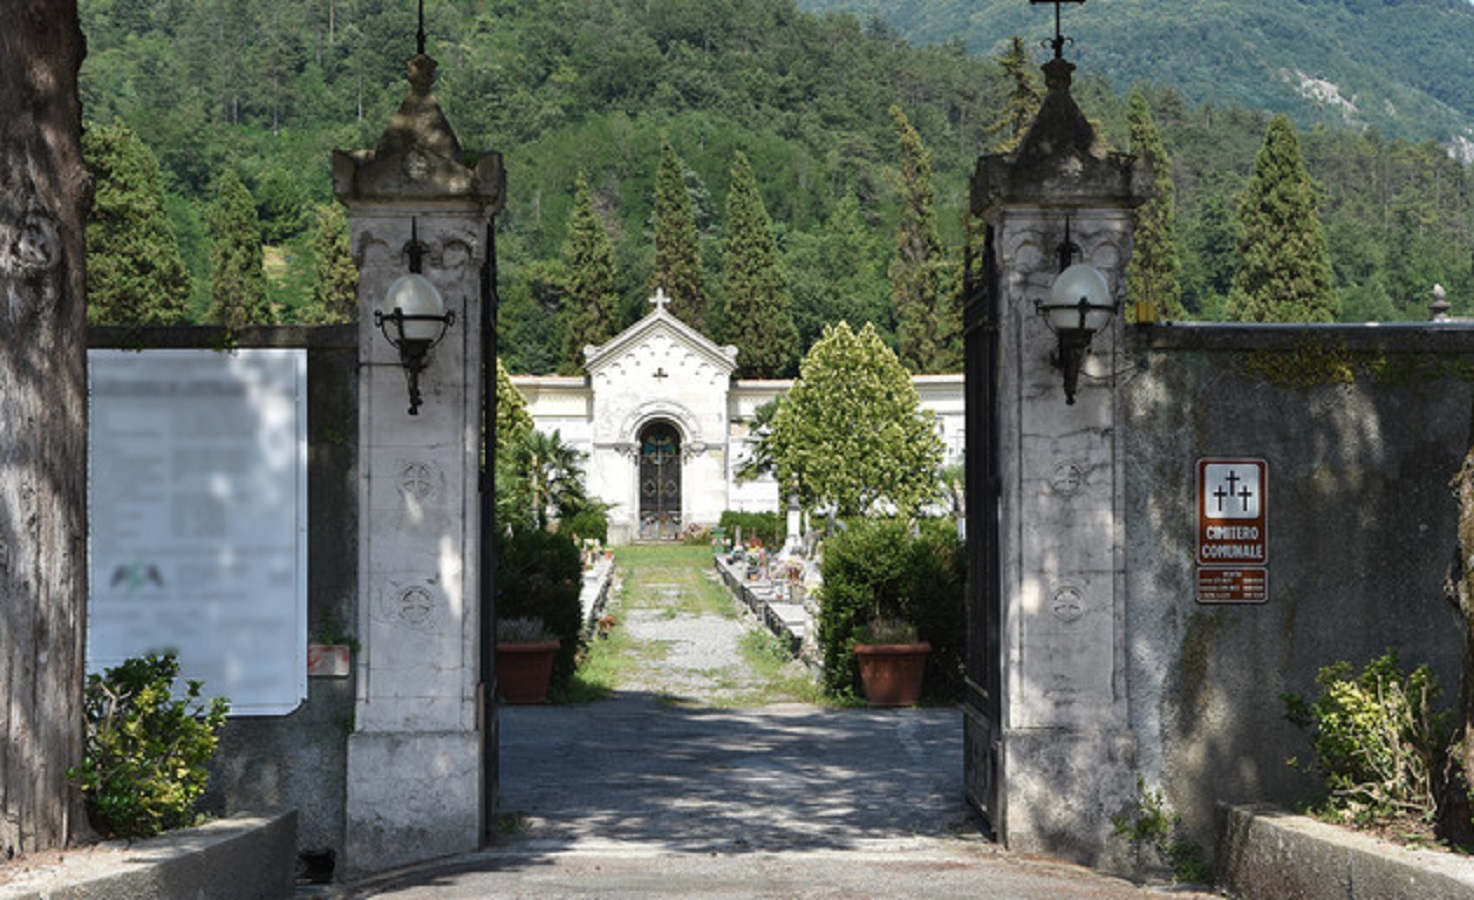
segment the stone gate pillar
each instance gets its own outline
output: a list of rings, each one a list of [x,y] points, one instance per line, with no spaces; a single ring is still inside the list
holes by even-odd
[[[481,361],[479,327],[488,228],[503,202],[504,178],[500,154],[486,153],[468,164],[453,130],[431,92],[435,62],[421,53],[409,61],[411,90],[373,150],[333,154],[334,188],[348,209],[354,257],[359,269],[360,533],[355,715],[347,753],[345,869],[350,876],[479,847],[483,831],[486,741],[494,739],[491,705],[480,702],[478,503]],[[424,402],[413,416],[401,355],[374,324],[390,284],[414,266],[438,289],[454,319],[419,380]]]
[[[992,421],[970,420],[969,441],[992,444],[990,472],[970,470],[969,511],[975,513],[969,538],[993,547],[974,555],[968,602],[974,626],[966,729],[969,795],[1008,847],[1102,864],[1112,816],[1124,810],[1134,795],[1134,746],[1126,709],[1121,459],[1118,454],[1114,378],[1119,366],[1120,313],[1093,340],[1074,405],[1067,404],[1056,359],[1057,340],[1035,308],[1036,300],[1048,301],[1065,240],[1077,246],[1072,261],[1091,263],[1105,275],[1119,310],[1131,240],[1131,212],[1151,181],[1130,156],[1099,152],[1091,126],[1069,94],[1071,64],[1059,57],[1044,66],[1049,88],[1037,119],[1014,154],[982,157],[974,177],[972,207],[987,227],[981,282],[969,302],[968,414],[992,409]],[[988,535],[977,519],[996,515],[996,524]],[[989,383],[997,401],[987,404]]]

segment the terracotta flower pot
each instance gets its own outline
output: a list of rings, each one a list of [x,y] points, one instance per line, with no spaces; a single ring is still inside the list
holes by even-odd
[[[931,644],[924,642],[901,644],[856,644],[853,649],[858,661],[863,689],[870,707],[900,707],[917,705],[920,698],[926,658],[931,649]]]
[[[537,704],[546,702],[555,656],[561,644],[559,640],[533,642],[496,642],[496,670],[499,694],[507,704]]]

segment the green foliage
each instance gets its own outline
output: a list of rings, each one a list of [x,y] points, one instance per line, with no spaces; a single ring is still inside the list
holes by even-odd
[[[608,541],[608,511],[601,505],[596,504],[579,510],[560,520],[558,531],[580,539],[594,539],[602,543]]]
[[[567,268],[566,301],[572,308],[561,370],[565,375],[583,373],[584,348],[589,345],[602,345],[617,333],[617,303],[613,291],[616,272],[613,246],[593,204],[593,196],[584,172],[580,171],[575,186],[575,198],[569,226],[569,235],[562,254]]]
[[[227,169],[220,181],[216,199],[207,212],[206,221],[211,241],[210,254],[211,304],[209,320],[233,329],[252,324],[270,324],[274,319],[268,301],[259,221],[251,194],[234,170]]]
[[[700,331],[706,326],[707,302],[695,221],[684,165],[669,142],[662,145],[655,190],[653,243],[655,262],[651,283],[651,294],[661,289],[670,299],[670,313]]]
[[[1340,309],[1332,283],[1332,272],[1325,238],[1318,212],[1320,196],[1304,169],[1299,144],[1289,119],[1278,115],[1270,123],[1247,187],[1238,202],[1241,265],[1235,277],[1226,310],[1229,319],[1248,322],[1333,322]]]
[[[824,543],[818,628],[826,691],[836,697],[854,696],[859,688],[858,667],[853,653],[858,631],[876,620],[900,620],[915,626],[919,638],[933,645],[927,660],[925,691],[931,697],[954,698],[961,689],[966,630],[963,595],[966,557],[952,521],[930,520],[916,524],[898,519],[860,519]]]
[[[86,223],[88,322],[100,324],[137,326],[181,323],[186,314],[189,294],[189,276],[167,212],[157,159],[132,129],[118,120],[107,126],[92,125],[83,132],[83,152],[94,179],[93,201]]]
[[[521,435],[532,430],[533,426],[532,418],[527,411],[526,401],[511,381],[508,372],[498,356],[496,376],[496,453],[499,458],[503,450],[519,440]]]
[[[1181,299],[1181,275],[1177,239],[1174,188],[1170,163],[1145,96],[1140,90],[1132,90],[1129,103],[1130,146],[1132,152],[1152,168],[1153,175],[1152,196],[1135,210],[1132,254],[1126,271],[1127,289],[1136,322],[1179,320],[1184,316]]]
[[[85,794],[88,817],[95,829],[107,836],[144,837],[195,824],[194,808],[209,780],[206,765],[217,749],[217,734],[230,707],[227,700],[216,697],[207,704],[200,700],[202,682],[189,681],[182,697],[175,698],[172,691],[180,669],[174,653],[129,659],[99,675],[89,674],[85,687],[86,745],[83,761],[67,773]]]
[[[499,620],[537,619],[562,642],[554,663],[552,686],[560,690],[567,687],[575,669],[582,625],[582,608],[579,600],[582,578],[581,554],[570,535],[535,528],[515,527],[499,537],[496,546],[496,613]]]
[[[316,211],[311,246],[314,259],[314,276],[312,290],[312,303],[303,319],[312,324],[348,323],[357,320],[359,275],[351,253],[351,240],[346,212],[339,203],[320,205]]]
[[[898,105],[889,110],[901,148],[900,194],[901,216],[896,235],[897,255],[890,264],[891,294],[897,322],[897,354],[907,368],[917,373],[933,373],[956,370],[961,364],[961,313],[954,294],[947,290],[946,257],[937,225],[930,156],[918,133]]]
[[[1042,100],[1042,92],[1037,83],[1033,62],[1022,38],[1015,34],[1010,40],[1007,48],[998,58],[999,67],[1008,85],[1007,96],[988,132],[992,137],[990,152],[1007,153],[1016,149],[1036,116]]]
[[[780,547],[784,537],[785,522],[782,514],[775,512],[744,512],[725,510],[720,516],[719,527],[725,530],[726,538],[731,539],[735,537],[736,531],[740,527],[744,544],[756,539],[765,547]]]
[[[904,515],[912,514],[937,494],[936,473],[943,456],[943,444],[936,432],[933,414],[923,409],[910,376],[868,323],[857,335],[843,322],[827,330],[802,361],[800,376],[775,413],[769,444],[779,484],[797,483],[800,499],[805,507],[832,506],[842,516],[869,514],[875,508],[892,507]]]
[[[500,330],[507,365],[515,372],[553,373],[562,361],[576,304],[565,302],[563,271],[577,172],[585,171],[614,249],[619,328],[648,311],[655,176],[663,141],[679,149],[711,301],[707,331],[721,334],[721,260],[711,230],[736,150],[748,156],[781,251],[802,352],[833,322],[870,323],[894,347],[896,331],[887,271],[901,214],[900,185],[882,174],[900,167],[889,106],[901,105],[931,155],[936,222],[953,257],[978,149],[1012,137],[1030,117],[1009,107],[1036,80],[1034,38],[1050,31],[1046,11],[1024,3],[894,0],[877,11],[932,46],[911,46],[881,22],[799,13],[788,0],[736,0],[691,8],[671,3],[570,5],[569,0],[531,0],[514,4],[441,4],[431,14],[429,52],[442,63],[436,93],[466,146],[502,149],[510,176],[508,202],[497,221],[504,285]],[[1242,189],[1271,112],[1290,112],[1301,127],[1306,170],[1325,187],[1323,218],[1344,319],[1423,319],[1429,278],[1445,284],[1458,316],[1474,312],[1470,170],[1436,142],[1468,124],[1450,98],[1474,98],[1464,51],[1474,27],[1474,7],[1457,0],[1435,0],[1408,16],[1407,5],[1311,0],[1302,4],[1226,3],[1162,9],[1137,3],[1101,16],[1093,5],[1067,9],[1067,28],[1089,51],[1075,95],[1120,147],[1127,141],[1127,104],[1108,84],[1152,83],[1144,90],[1173,163],[1185,308],[1194,318],[1220,317],[1239,252],[1229,199]],[[331,201],[330,152],[372,146],[405,95],[406,12],[377,2],[214,5],[197,0],[158,5],[81,0],[80,11],[89,46],[82,72],[83,103],[93,121],[125,120],[158,157],[169,215],[191,275],[191,320],[203,321],[208,309],[208,247],[200,221],[223,171],[233,167],[256,193],[262,232],[283,240],[304,226],[300,212]],[[1295,79],[1264,79],[1263,72],[1292,68],[1332,80],[1359,105],[1354,113],[1306,98]],[[294,268],[270,295],[287,313],[310,306],[311,279]],[[802,0],[802,8],[831,7],[842,0]]]
[[[734,157],[727,209],[724,263],[727,336],[738,349],[737,360],[740,376],[751,378],[777,378],[790,376],[797,359],[797,335],[792,316],[792,301],[780,265],[772,226],[757,187],[755,176],[746,155],[738,151]]]
[[[602,511],[603,507],[587,495],[581,466],[584,455],[562,441],[560,431],[548,434],[530,428],[512,430],[506,442],[499,446],[496,462],[496,509],[498,522],[515,527],[547,529],[551,524],[590,508]]]
[[[1137,775],[1137,799],[1131,811],[1111,816],[1113,836],[1124,838],[1140,853],[1145,848],[1151,848],[1158,858],[1170,866],[1175,880],[1192,884],[1209,883],[1212,879],[1212,872],[1201,846],[1183,836],[1181,818],[1170,806],[1161,790],[1147,788],[1144,777]]]
[[[1298,694],[1281,694],[1289,720],[1311,731],[1315,758],[1309,769],[1324,776],[1329,792],[1325,811],[1339,821],[1359,827],[1398,826],[1406,830],[1427,830],[1437,818],[1438,785],[1447,755],[1449,716],[1434,709],[1441,689],[1427,665],[1406,672],[1400,665],[1396,653],[1390,650],[1370,662],[1357,674],[1346,660],[1324,667],[1316,675],[1321,695],[1311,703]]]

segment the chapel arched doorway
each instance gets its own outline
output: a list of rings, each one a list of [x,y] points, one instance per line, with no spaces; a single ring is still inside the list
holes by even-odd
[[[682,468],[681,461],[681,436],[670,422],[657,421],[644,426],[639,435],[639,537],[643,540],[673,539],[679,536],[682,524],[681,505]]]

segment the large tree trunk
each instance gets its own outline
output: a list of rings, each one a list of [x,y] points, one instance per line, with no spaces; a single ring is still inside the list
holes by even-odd
[[[79,794],[67,784],[66,769],[80,761],[83,737],[82,696],[87,587],[86,520],[87,421],[83,230],[89,180],[80,152],[81,126],[77,74],[85,50],[75,0],[3,0],[0,4],[0,286],[0,857],[63,845],[84,827]]]
[[[1460,692],[1454,740],[1447,765],[1437,786],[1439,805],[1437,822],[1441,838],[1465,846],[1474,845],[1474,826],[1468,788],[1474,785],[1474,565],[1469,564],[1474,560],[1474,448],[1470,448],[1460,472],[1452,481],[1459,504],[1458,534],[1460,553],[1452,566],[1449,581],[1449,598],[1462,614],[1464,626]]]

